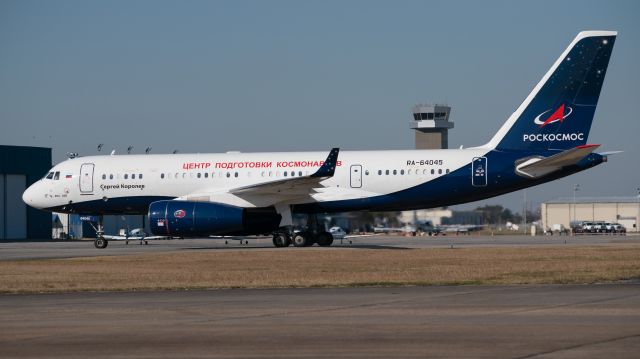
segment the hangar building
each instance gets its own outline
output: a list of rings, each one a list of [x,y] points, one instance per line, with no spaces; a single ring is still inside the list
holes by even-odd
[[[27,206],[22,200],[22,194],[27,187],[40,179],[51,167],[52,160],[50,148],[0,145],[0,240],[41,239],[51,239],[51,213],[38,210]]]
[[[638,232],[638,223],[640,215],[640,197],[585,197],[583,198],[564,198],[548,201],[541,204],[541,217],[543,228],[549,228],[555,224],[562,224],[566,228],[570,228],[571,221],[602,221],[621,224],[626,228],[627,232]]]

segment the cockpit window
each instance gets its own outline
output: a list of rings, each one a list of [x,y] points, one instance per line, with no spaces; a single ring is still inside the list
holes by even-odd
[[[45,178],[48,179],[52,179],[54,175],[54,172],[49,172],[46,176]]]
[[[60,174],[60,173],[58,170],[56,173],[55,171],[54,180],[59,180]]]

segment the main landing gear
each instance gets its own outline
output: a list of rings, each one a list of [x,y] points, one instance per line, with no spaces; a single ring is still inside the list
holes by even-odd
[[[331,246],[333,242],[333,237],[331,233],[325,231],[323,227],[319,226],[316,214],[309,214],[307,221],[307,228],[303,231],[291,233],[290,229],[281,229],[273,234],[273,243],[275,247],[286,247],[292,244],[296,247],[304,247],[311,246],[316,242],[319,246],[326,247]]]

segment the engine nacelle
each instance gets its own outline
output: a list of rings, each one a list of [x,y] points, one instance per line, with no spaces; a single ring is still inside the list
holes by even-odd
[[[151,203],[149,210],[150,231],[155,235],[182,237],[199,237],[211,235],[231,235],[267,233],[278,228],[280,217],[273,208],[248,209],[219,203],[183,201],[177,200],[165,200]]]

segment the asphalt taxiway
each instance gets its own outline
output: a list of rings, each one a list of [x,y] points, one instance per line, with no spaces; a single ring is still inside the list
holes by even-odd
[[[80,293],[39,295],[0,295],[0,351],[3,358],[64,357],[190,358],[196,357],[261,358],[414,358],[437,357],[536,358],[636,358],[640,350],[640,283],[594,285],[476,286],[454,286],[375,288],[253,289],[165,292]]]
[[[0,260],[47,259],[140,254],[159,252],[173,252],[219,250],[299,250],[293,246],[286,248],[274,248],[270,237],[247,237],[248,244],[240,244],[239,240],[224,238],[214,238],[161,240],[149,241],[149,245],[140,245],[138,241],[131,241],[128,245],[121,241],[110,241],[106,249],[96,249],[91,241],[21,242],[0,242]],[[470,235],[452,236],[424,236],[412,237],[381,235],[363,236],[334,241],[333,246],[327,248],[311,247],[315,250],[339,250],[344,247],[359,248],[443,248],[493,247],[544,246],[608,245],[617,244],[640,243],[640,236],[634,235],[622,236],[610,235],[560,236],[539,236],[507,235],[485,236]]]

